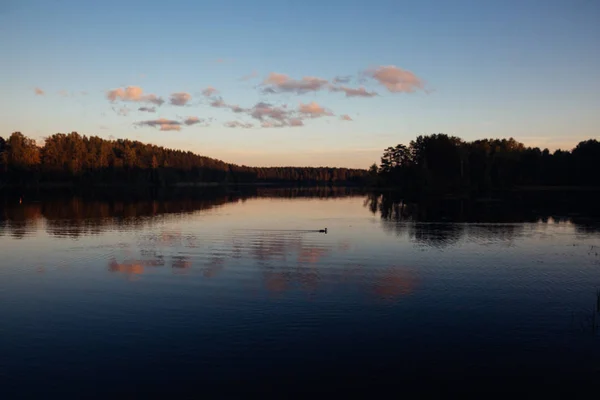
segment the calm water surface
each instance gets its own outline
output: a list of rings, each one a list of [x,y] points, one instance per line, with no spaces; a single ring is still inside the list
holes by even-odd
[[[498,212],[466,215],[464,209],[444,215],[372,195],[267,193],[257,196],[188,196],[178,199],[140,200],[91,200],[63,198],[5,201],[0,215],[0,392],[11,398],[60,396],[84,398],[127,394],[142,397],[153,395],[225,396],[261,391],[277,396],[304,393],[311,395],[362,393],[421,394],[472,390],[495,394],[498,390],[573,391],[592,385],[600,371],[600,343],[597,292],[600,288],[600,230],[592,219],[530,214],[498,218]],[[327,234],[314,231],[327,227]]]

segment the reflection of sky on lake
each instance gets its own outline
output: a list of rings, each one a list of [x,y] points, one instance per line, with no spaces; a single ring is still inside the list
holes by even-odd
[[[0,223],[0,315],[6,340],[0,341],[0,368],[9,367],[15,382],[27,382],[26,376],[61,379],[63,373],[73,378],[74,385],[94,385],[99,375],[112,384],[127,375],[136,386],[188,375],[195,386],[199,376],[213,383],[233,374],[256,377],[284,373],[297,374],[298,360],[306,360],[311,374],[343,371],[344,378],[371,365],[381,366],[394,380],[423,370],[456,379],[444,366],[478,372],[481,361],[513,358],[527,371],[559,363],[578,375],[582,370],[581,360],[599,346],[583,341],[579,321],[586,321],[600,283],[600,237],[593,219],[519,214],[511,221],[508,214],[494,214],[488,219],[453,204],[442,212],[421,204],[404,205],[364,196],[228,198],[195,201],[194,197],[163,202],[89,202],[81,200],[58,201],[2,209]],[[328,234],[316,231],[328,227]]]
[[[583,249],[594,245],[595,239],[565,219],[546,218],[524,223],[507,223],[423,222],[415,219],[414,205],[393,203],[386,212],[381,198],[358,196],[325,199],[264,197],[237,201],[219,200],[215,202],[186,200],[171,204],[152,202],[126,204],[118,202],[108,205],[71,199],[63,208],[42,203],[20,206],[6,213],[2,230],[10,235],[0,242],[7,257],[3,275],[16,268],[51,270],[63,268],[79,269],[82,261],[88,274],[102,273],[93,267],[103,259],[107,270],[140,280],[147,275],[183,274],[190,279],[220,279],[231,285],[231,279],[259,280],[265,289],[272,292],[334,290],[342,285],[352,285],[359,290],[381,298],[408,295],[414,291],[423,277],[436,273],[449,261],[454,264],[460,260],[462,268],[474,265],[474,260],[492,264],[501,261],[517,260],[525,256],[535,265],[556,263],[557,257],[569,257],[588,262],[598,262]],[[125,218],[109,218],[111,212],[129,215]],[[328,235],[314,231],[325,227],[329,229]]]

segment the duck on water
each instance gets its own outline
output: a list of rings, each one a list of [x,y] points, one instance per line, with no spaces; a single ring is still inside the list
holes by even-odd
[[[305,229],[240,229],[238,230],[245,231],[249,231],[270,232],[275,232],[296,233],[323,233],[327,234],[328,232],[328,228],[324,228],[322,229],[315,229],[311,230]]]

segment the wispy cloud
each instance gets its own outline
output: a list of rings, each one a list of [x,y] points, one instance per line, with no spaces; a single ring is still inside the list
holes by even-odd
[[[303,126],[304,124],[301,118],[297,115],[295,111],[287,109],[287,106],[275,106],[265,102],[258,102],[251,109],[247,110],[248,114],[253,118],[260,121],[263,128],[276,128],[289,126],[290,127],[296,127]]]
[[[283,107],[274,106],[268,103],[262,102],[258,102],[250,111],[250,115],[254,118],[261,121],[268,118],[281,122],[285,121],[289,118],[291,113]]]
[[[224,126],[231,128],[243,128],[248,129],[253,127],[253,124],[251,123],[245,123],[238,121],[229,121],[224,123]]]
[[[304,125],[304,120],[325,116],[330,116],[334,115],[332,111],[315,102],[311,102],[306,104],[300,102],[298,108],[291,108],[284,104],[276,105],[266,102],[258,102],[253,106],[249,108],[244,108],[237,105],[228,104],[221,98],[216,98],[209,104],[213,107],[220,108],[228,108],[235,113],[243,113],[260,122],[259,127],[267,128],[286,127],[298,127]],[[237,121],[228,121],[224,125],[231,128],[239,127],[248,128],[254,126],[253,124],[248,124]]]
[[[289,120],[281,122],[275,121],[264,121],[261,123],[261,127],[264,128],[280,128],[289,126],[290,127],[299,127],[304,126],[304,122],[301,119],[297,118],[293,118]]]
[[[189,93],[183,92],[177,92],[179,93],[175,93],[171,94],[170,99],[170,104],[177,106],[183,106],[187,104],[191,99],[191,95]]]
[[[389,92],[399,93],[401,92],[410,93],[416,90],[423,89],[424,85],[423,81],[411,72],[391,65],[389,66],[380,66],[366,71],[365,74],[374,79],[387,88]]]
[[[250,73],[250,74],[242,76],[240,79],[241,81],[245,81],[250,80],[257,77],[258,75],[259,74],[255,71],[254,71]]]
[[[138,111],[153,113],[157,112],[156,111],[156,107],[147,107],[146,106],[138,108]]]
[[[222,98],[216,98],[218,99],[214,99],[210,104],[211,107],[218,108],[223,108],[227,106],[227,105],[223,100]]]
[[[121,116],[127,116],[131,110],[130,109],[126,107],[122,107],[118,108],[116,107],[112,107],[112,110],[116,113]]]
[[[330,116],[334,114],[317,103],[313,101],[313,102],[306,104],[300,103],[298,111],[303,114],[307,115],[311,117],[318,117],[327,115]]]
[[[196,116],[190,116],[183,118],[178,118],[181,120],[175,120],[162,118],[151,120],[141,121],[134,124],[137,126],[145,126],[156,127],[163,131],[180,131],[183,126],[191,126],[201,124],[204,126],[209,126],[207,120]]]
[[[43,96],[45,94],[44,90],[40,89],[42,88],[36,87],[34,90],[35,95],[38,95]]]
[[[214,95],[216,93],[218,93],[218,90],[211,86],[209,86],[202,91],[202,95],[206,97],[210,97]]]
[[[273,93],[290,92],[300,94],[323,89],[328,83],[328,81],[324,79],[316,77],[304,77],[299,80],[292,79],[288,75],[272,72],[264,81],[265,88],[263,89],[263,93]]]
[[[135,125],[142,126],[156,127],[163,131],[180,131],[182,123],[178,121],[163,118],[154,120],[149,120],[137,122]]]
[[[347,97],[372,97],[377,96],[377,93],[368,91],[363,87],[356,88],[352,88],[343,86],[330,86],[330,91],[335,92],[344,92]]]
[[[240,105],[230,104],[227,103],[220,97],[216,98],[214,98],[209,104],[211,107],[216,108],[227,108],[234,112],[235,113],[247,112],[248,110],[239,106]]]
[[[189,116],[191,117],[187,117],[183,122],[185,125],[189,126],[201,123],[205,121],[204,119],[201,119],[195,116]]]
[[[134,102],[146,102],[155,104],[159,106],[164,103],[164,99],[153,94],[144,94],[142,87],[132,86],[128,86],[125,88],[119,88],[107,91],[106,95],[107,99],[113,102],[117,100],[127,101]]]
[[[237,113],[246,112],[247,110],[243,108],[238,105],[228,105],[229,108],[235,113]]]
[[[64,97],[69,97],[69,92],[65,90],[61,90],[57,93],[61,96]]]
[[[340,119],[346,121],[353,121],[353,119],[349,116],[350,115],[344,114],[340,116]]]
[[[348,83],[351,81],[352,77],[350,76],[337,76],[331,81],[334,83]]]

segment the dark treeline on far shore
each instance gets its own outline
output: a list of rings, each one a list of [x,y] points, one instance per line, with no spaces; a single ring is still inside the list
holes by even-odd
[[[44,145],[39,147],[33,139],[28,138],[19,132],[14,132],[6,139],[0,137],[0,189],[3,185],[14,186],[33,186],[42,184],[151,185],[169,186],[184,183],[239,184],[271,183],[334,184],[355,185],[364,184],[367,177],[367,171],[358,169],[318,167],[277,167],[261,168],[235,165],[187,151],[174,150],[130,140],[107,140],[93,136],[87,137],[74,132],[67,134],[58,133],[46,138]]]
[[[425,136],[419,136],[407,146],[401,144],[385,149],[379,166],[374,164],[369,171],[371,178],[379,186],[402,188],[407,192],[428,193],[467,193],[484,194],[494,190],[549,187],[600,187],[600,142],[593,140],[582,141],[571,151],[558,150],[551,152],[547,149],[527,147],[513,139],[485,139],[468,142],[456,137],[440,134]]]
[[[16,131],[7,139],[0,138],[0,186],[88,185],[169,186],[184,184],[213,185],[280,184],[349,185],[371,186],[401,189],[404,193],[425,194],[459,194],[486,195],[494,191],[528,188],[600,188],[600,142],[593,140],[582,141],[573,150],[550,150],[526,146],[513,139],[485,139],[468,142],[456,137],[439,134],[418,137],[407,146],[401,144],[385,149],[379,166],[375,164],[368,170],[320,167],[251,167],[232,164],[186,151],[174,150],[130,140],[107,140],[94,136],[86,137],[73,132],[69,134],[55,134],[47,138],[41,148],[33,140]]]

